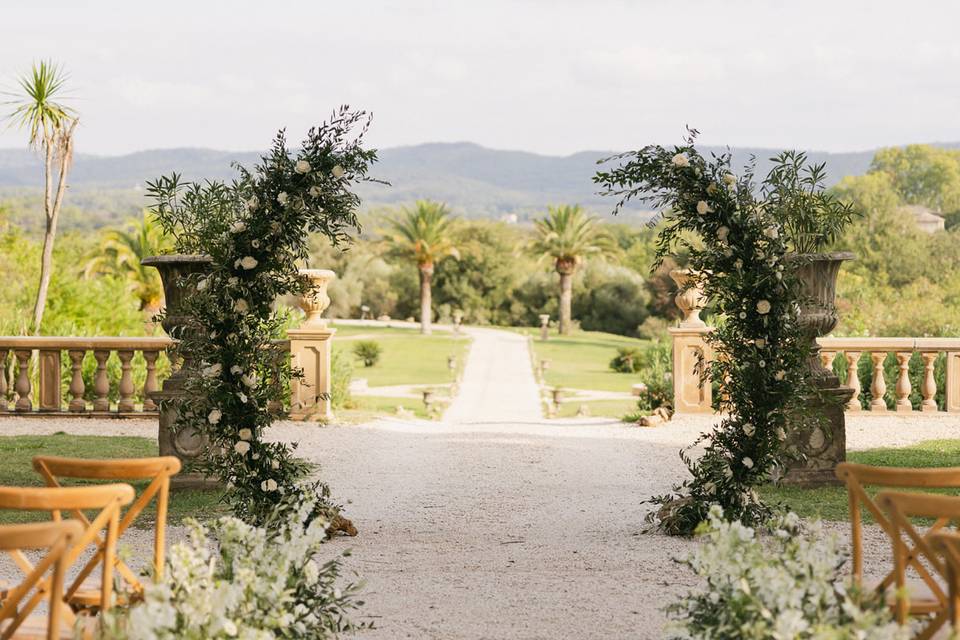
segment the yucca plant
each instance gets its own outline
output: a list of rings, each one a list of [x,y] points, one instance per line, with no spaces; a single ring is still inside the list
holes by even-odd
[[[48,60],[35,63],[31,71],[18,80],[18,90],[6,93],[10,99],[5,104],[13,108],[7,117],[9,126],[27,130],[30,148],[42,152],[44,160],[44,199],[45,229],[41,265],[41,275],[34,306],[33,329],[34,334],[40,333],[53,266],[53,251],[59,214],[66,188],[66,179],[72,161],[74,134],[79,120],[75,111],[61,102],[68,77],[61,67]],[[56,176],[56,189],[53,183]]]

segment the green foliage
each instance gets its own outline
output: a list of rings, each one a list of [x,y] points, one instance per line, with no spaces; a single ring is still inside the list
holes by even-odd
[[[943,149],[927,145],[914,144],[903,147],[892,147],[877,152],[871,164],[870,173],[883,174],[889,177],[891,185],[905,203],[923,205],[940,212],[954,212],[960,210],[960,151]]]
[[[365,367],[371,367],[377,364],[380,358],[382,348],[378,342],[371,340],[363,340],[357,342],[353,348],[354,355],[362,361]]]
[[[58,145],[63,141],[62,137],[75,120],[75,111],[60,101],[68,78],[62,67],[50,61],[39,61],[33,65],[30,73],[22,76],[18,79],[20,93],[7,103],[14,108],[8,116],[11,125],[28,130],[30,146],[37,148]]]
[[[334,409],[345,408],[349,408],[352,402],[349,388],[353,373],[353,365],[348,355],[338,350],[333,350],[331,362],[331,404]]]
[[[610,258],[616,254],[617,246],[612,235],[605,229],[597,218],[587,215],[579,205],[574,206],[565,205],[549,208],[546,216],[535,221],[536,236],[529,249],[531,253],[543,260],[551,260],[558,273],[571,273],[591,256]]]
[[[809,202],[811,185],[775,168],[758,195],[751,186],[751,170],[739,178],[731,172],[729,154],[704,159],[694,147],[696,132],[692,130],[685,145],[670,150],[655,145],[618,156],[622,164],[608,172],[600,171],[594,179],[608,194],[620,196],[618,207],[636,197],[668,212],[659,237],[657,259],[662,259],[680,245],[689,252],[690,264],[699,283],[724,319],[707,338],[716,355],[709,367],[710,378],[721,383],[725,419],[697,442],[705,451],[697,461],[680,452],[692,476],[668,494],[650,499],[662,509],[647,516],[668,533],[689,535],[706,517],[709,504],[720,504],[728,514],[750,525],[766,521],[772,510],[758,498],[754,488],[766,481],[772,470],[780,465],[788,420],[814,419],[803,410],[803,398],[813,392],[803,374],[809,346],[798,321],[797,306],[799,284],[794,270],[785,268],[784,259],[789,249],[778,213],[786,202]],[[692,241],[690,234],[697,234],[703,243]]]
[[[296,154],[288,150],[283,131],[276,136],[271,150],[252,171],[239,166],[240,177],[234,182],[183,183],[176,174],[148,184],[148,193],[154,203],[153,211],[165,232],[174,238],[176,251],[210,256],[209,274],[193,277],[196,293],[186,297],[183,311],[197,319],[198,326],[182,333],[173,354],[187,357],[199,367],[186,382],[187,396],[180,407],[177,428],[193,428],[211,441],[203,467],[230,487],[224,498],[238,517],[252,524],[263,524],[279,498],[305,491],[318,498],[318,515],[330,515],[337,509],[325,499],[329,491],[323,483],[300,484],[308,469],[288,444],[264,441],[263,434],[276,417],[269,407],[285,398],[293,374],[288,355],[278,342],[288,319],[273,306],[278,297],[304,293],[309,285],[297,269],[308,253],[307,231],[325,234],[334,245],[348,240],[358,224],[356,210],[360,200],[349,186],[364,179],[377,154],[361,146],[370,118],[343,106],[326,122],[310,131]]]
[[[402,208],[399,214],[388,218],[387,223],[388,227],[387,238],[393,250],[399,255],[414,262],[422,269],[430,268],[445,257],[459,257],[459,252],[453,241],[454,222],[445,204],[419,199],[413,207]]]

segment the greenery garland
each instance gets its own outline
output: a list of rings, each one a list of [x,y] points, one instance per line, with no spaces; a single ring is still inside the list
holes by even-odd
[[[720,411],[727,413],[720,423],[694,443],[704,447],[703,455],[694,461],[685,451],[680,454],[692,477],[675,487],[673,493],[650,498],[661,509],[647,516],[668,533],[690,535],[708,515],[711,504],[719,504],[730,518],[751,526],[768,520],[773,510],[758,497],[755,487],[779,475],[788,426],[797,427],[819,417],[803,412],[803,399],[817,393],[805,375],[810,346],[798,322],[800,287],[796,272],[801,260],[788,258],[789,247],[774,203],[784,200],[785,193],[801,187],[772,172],[759,191],[754,188],[751,166],[739,177],[731,170],[729,153],[703,158],[694,147],[697,132],[691,129],[685,145],[668,149],[655,145],[611,158],[623,161],[617,169],[598,172],[594,178],[605,194],[620,197],[616,210],[635,197],[665,211],[654,268],[679,247],[687,251],[694,276],[692,286],[701,286],[717,315],[717,326],[706,338],[714,354],[709,366],[701,366],[701,379],[719,381]]]
[[[209,274],[195,276],[196,293],[185,301],[185,313],[195,318],[197,325],[184,332],[172,355],[196,364],[196,371],[186,383],[187,398],[181,407],[176,429],[194,429],[210,441],[201,468],[227,486],[226,500],[238,517],[257,526],[267,522],[275,504],[300,491],[319,495],[318,510],[329,518],[338,510],[328,501],[329,489],[320,482],[304,483],[309,465],[294,456],[295,445],[264,441],[264,432],[279,415],[276,409],[288,395],[290,379],[302,373],[291,369],[287,349],[281,344],[287,313],[275,304],[282,296],[307,294],[310,286],[297,271],[308,255],[308,232],[321,232],[336,245],[350,239],[350,232],[360,230],[356,212],[360,201],[349,185],[365,179],[377,153],[361,146],[371,119],[366,113],[340,107],[327,122],[310,130],[300,149],[293,152],[287,148],[284,132],[278,132],[271,150],[252,171],[238,166],[239,177],[232,182],[183,183],[176,174],[148,184],[153,210],[164,230],[174,237],[177,252],[208,255],[213,259]]]

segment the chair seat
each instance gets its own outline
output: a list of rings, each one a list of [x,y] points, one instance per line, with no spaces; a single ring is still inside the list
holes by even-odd
[[[69,605],[76,610],[87,609],[99,609],[101,605],[101,586],[99,577],[88,576],[81,584],[77,590],[68,600]],[[127,602],[127,598],[124,594],[114,591],[114,604],[125,605]]]
[[[44,615],[31,615],[17,628],[10,640],[46,640],[48,618]],[[97,624],[96,618],[84,617],[81,620],[81,638],[92,638]],[[74,631],[65,625],[61,625],[60,634],[56,636],[62,640],[72,640],[76,637]],[[0,633],[9,628],[10,619],[0,620]]]
[[[921,579],[908,580],[906,586],[909,599],[909,611],[911,615],[924,615],[941,611],[945,605],[937,598],[935,594],[926,582]],[[895,589],[892,585],[887,590],[885,594],[885,601],[892,609],[896,604],[896,596]]]

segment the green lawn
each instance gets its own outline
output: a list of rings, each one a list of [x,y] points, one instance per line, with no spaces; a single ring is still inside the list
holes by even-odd
[[[337,332],[333,339],[333,350],[337,352],[352,354],[353,345],[360,340],[374,340],[382,347],[379,363],[371,367],[364,367],[362,362],[354,358],[354,378],[366,378],[369,386],[418,385],[442,385],[452,383],[463,366],[470,341],[466,336],[455,336],[448,332],[438,331],[429,336],[422,336],[417,329],[335,325]],[[448,367],[448,359],[451,355],[457,357],[457,370],[451,371]]]
[[[635,399],[623,400],[598,400],[582,402],[572,399],[562,401],[558,417],[562,418],[575,417],[581,405],[586,405],[590,416],[615,417],[621,417],[629,413],[636,411],[637,403]]]
[[[59,433],[48,436],[0,436],[0,485],[11,486],[45,486],[41,478],[32,468],[32,458],[37,455],[50,455],[85,458],[129,458],[157,456],[156,440],[152,438],[129,437],[79,436]],[[208,519],[227,513],[226,507],[219,502],[220,492],[215,490],[180,490],[172,492],[168,515],[168,522],[177,523],[190,516]],[[24,512],[0,510],[0,524],[5,524],[49,519],[49,514],[44,512]],[[149,527],[155,517],[155,508],[152,502],[136,522],[135,526]],[[130,482],[138,492],[146,487],[148,481]],[[63,481],[64,485],[83,483]]]
[[[635,375],[614,372],[609,367],[609,363],[616,355],[618,347],[643,348],[650,345],[650,341],[599,332],[580,331],[563,337],[552,331],[547,342],[539,341],[539,329],[526,329],[521,332],[535,337],[532,343],[537,364],[544,359],[550,360],[545,377],[546,384],[553,387],[594,390],[630,392],[632,385],[639,381]]]
[[[848,461],[871,465],[924,468],[954,466],[960,466],[960,440],[934,440],[903,448],[883,448],[848,453]],[[803,489],[792,487],[767,487],[761,490],[762,495],[767,501],[782,503],[803,517],[837,521],[847,520],[849,515],[846,489],[840,485],[813,489]],[[924,490],[953,495],[960,495],[960,489],[952,490]],[[880,491],[882,487],[869,487],[867,492],[872,495]],[[869,514],[865,513],[865,521],[870,521]]]

